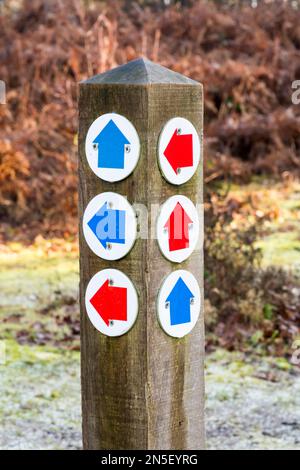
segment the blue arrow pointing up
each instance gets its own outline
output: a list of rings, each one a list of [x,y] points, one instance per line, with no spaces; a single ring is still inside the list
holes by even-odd
[[[88,225],[104,248],[107,249],[108,247],[108,243],[114,243],[125,244],[125,218],[126,214],[124,210],[119,210],[109,209],[106,201],[101,208],[95,213],[88,223]]]
[[[98,144],[98,168],[109,168],[124,169],[124,161],[125,145],[131,144],[130,143],[114,122],[112,119],[111,119],[94,140],[92,144]]]
[[[170,305],[170,319],[171,325],[176,325],[185,323],[189,323],[191,321],[190,306],[190,301],[194,296],[180,276],[175,285],[166,300]]]

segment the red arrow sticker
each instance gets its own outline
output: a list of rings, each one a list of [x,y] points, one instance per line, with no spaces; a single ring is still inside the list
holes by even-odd
[[[158,142],[158,161],[161,173],[168,182],[175,185],[180,185],[190,180],[197,170],[200,161],[201,145],[199,136],[197,130],[191,122],[185,118],[179,117],[174,117],[165,123],[161,131]]]
[[[177,174],[179,169],[193,166],[193,134],[180,134],[178,129],[175,130],[165,150],[164,149],[164,154],[171,166],[175,173]]]
[[[127,321],[127,289],[123,287],[115,287],[109,285],[109,280],[107,279],[104,283],[99,289],[93,296],[90,300],[90,304],[91,303],[107,326],[109,326],[111,320]]]
[[[195,248],[198,241],[200,228],[198,212],[191,200],[185,196],[181,195],[174,195],[165,201],[160,210],[157,218],[156,227],[156,234],[158,243],[162,253],[170,261],[180,263],[189,257]]]
[[[189,231],[188,229],[189,225],[192,221],[182,206],[179,202],[177,202],[167,222],[164,226],[164,228],[168,229],[169,243],[169,250],[174,251],[184,249],[189,247]]]
[[[136,320],[138,313],[138,298],[136,289],[130,279],[118,269],[105,269],[96,273],[90,280],[86,288],[85,299],[85,305],[87,314],[91,322],[96,329],[103,334],[110,337],[118,337],[128,332],[133,326]]]

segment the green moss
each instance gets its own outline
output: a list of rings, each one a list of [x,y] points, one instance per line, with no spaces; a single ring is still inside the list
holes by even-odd
[[[251,336],[250,340],[253,346],[255,346],[262,340],[264,335],[263,332],[264,331],[258,330]]]
[[[269,304],[265,304],[263,308],[263,310],[264,318],[268,320],[272,320],[273,314],[273,306]]]
[[[288,371],[292,369],[292,366],[288,360],[282,357],[280,358],[274,358],[274,361],[278,369]]]
[[[289,268],[293,268],[296,272],[300,272],[300,241],[298,232],[276,232],[264,237],[256,243],[256,247],[261,249],[263,253],[263,266],[267,266],[274,265]]]
[[[3,354],[2,363],[6,365],[20,363],[29,364],[33,364],[37,363],[45,365],[54,363],[59,362],[63,359],[68,360],[71,358],[79,358],[79,352],[62,351],[53,347],[37,346],[21,345],[15,341],[11,339],[7,340],[1,340]]]

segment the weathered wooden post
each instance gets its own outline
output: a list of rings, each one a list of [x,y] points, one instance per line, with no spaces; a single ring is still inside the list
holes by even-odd
[[[200,238],[204,226],[201,216],[203,174],[202,161],[203,98],[201,84],[145,59],[139,59],[80,83],[79,118],[79,170],[81,341],[83,444],[85,449],[202,449],[204,445],[204,382],[203,277],[203,256]],[[143,204],[148,209],[148,239],[135,238],[135,222],[132,218],[131,206]],[[176,236],[176,217],[180,219],[186,233]],[[165,205],[163,210],[153,219],[153,207]],[[112,234],[109,225],[114,217],[117,226]],[[145,233],[145,220],[136,225]],[[179,195],[186,196],[181,199],[168,199]],[[150,235],[157,231],[159,241]],[[176,270],[173,278],[163,281]],[[118,195],[126,197],[127,201],[121,200]],[[200,231],[196,219],[199,215]],[[197,206],[198,216],[194,211]]]

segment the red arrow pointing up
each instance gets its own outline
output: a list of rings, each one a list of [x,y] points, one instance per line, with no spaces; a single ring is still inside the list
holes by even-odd
[[[182,135],[178,133],[178,129],[175,129],[174,133],[171,138],[164,152],[164,154],[173,169],[176,174],[178,173],[178,168],[189,167],[193,165],[193,134],[184,134]]]
[[[114,287],[109,285],[109,280],[106,280],[103,284],[90,300],[91,303],[105,323],[109,326],[109,320],[116,320],[127,321],[127,288],[121,287]]]
[[[164,227],[168,229],[169,239],[169,250],[172,251],[180,250],[189,247],[189,239],[188,226],[192,221],[179,202],[177,203]]]

